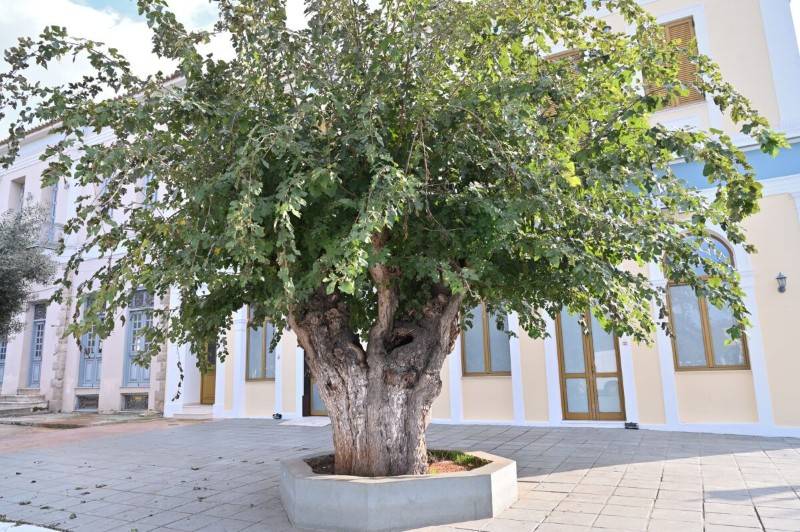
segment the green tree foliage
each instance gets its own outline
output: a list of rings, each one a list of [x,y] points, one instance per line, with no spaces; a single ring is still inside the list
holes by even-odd
[[[12,163],[25,130],[37,122],[55,120],[60,140],[45,152],[49,179],[64,178],[83,187],[103,185],[102,194],[81,197],[67,233],[85,231],[87,239],[67,265],[74,271],[92,247],[106,255],[127,250],[103,267],[81,289],[95,291],[94,305],[110,316],[127,304],[132,287],[141,286],[163,297],[172,286],[181,292],[180,312],[160,315],[151,337],[204,345],[230,326],[234,311],[247,304],[282,328],[316,293],[334,294],[346,307],[350,327],[366,339],[377,318],[384,288],[395,297],[391,319],[421,320],[432,294],[457,294],[462,308],[484,300],[491,309],[518,313],[522,327],[535,337],[545,333],[544,318],[566,306],[577,312],[590,306],[605,327],[648,341],[657,325],[651,305],[666,313],[658,293],[645,277],[622,266],[663,261],[668,275],[686,279],[715,304],[728,305],[743,324],[747,315],[735,272],[700,252],[707,224],[718,226],[732,243],[744,243],[741,221],[756,210],[761,188],[743,154],[722,131],[671,130],[651,122],[650,115],[668,100],[688,91],[678,78],[677,59],[689,43],[665,43],[657,23],[632,0],[383,0],[375,10],[363,0],[308,0],[309,25],[303,30],[288,29],[281,0],[218,0],[219,19],[213,31],[187,31],[161,0],[138,0],[151,31],[154,53],[176,61],[179,80],[160,73],[138,78],[118,51],[89,40],[71,38],[63,27],[53,27],[5,52],[12,69],[0,77],[0,107],[18,109],[3,163]],[[769,154],[786,144],[705,56],[692,55],[699,73],[696,85]],[[75,55],[89,57],[94,73],[64,85],[48,86],[25,77],[29,67]],[[689,187],[669,169],[676,158],[701,163],[713,193],[708,197]],[[235,53],[229,61],[202,54],[198,47],[215,33],[229,34]],[[586,6],[619,14],[627,31],[614,30]],[[89,132],[113,131],[116,140],[103,145],[87,142]],[[578,51],[575,60],[550,60],[557,48]],[[641,77],[664,90],[646,95]],[[700,264],[710,273],[706,281],[692,273]]]
[[[0,215],[0,338],[6,337],[22,330],[24,324],[19,318],[34,295],[32,291],[36,284],[43,284],[48,282],[54,274],[55,264],[41,245],[43,223],[45,218],[42,209],[28,204],[19,211],[11,210]]]

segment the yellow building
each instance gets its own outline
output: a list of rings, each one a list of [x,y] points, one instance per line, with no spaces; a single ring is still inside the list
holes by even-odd
[[[726,314],[700,301],[689,288],[667,284],[657,263],[645,270],[654,285],[665,288],[673,308],[674,340],[661,331],[650,346],[633,344],[628,338],[615,338],[596,327],[585,337],[573,316],[563,316],[548,325],[549,338],[534,341],[519,330],[515,316],[507,316],[507,327],[519,335],[511,338],[489,326],[485,315],[457,342],[442,371],[443,389],[433,408],[434,422],[533,425],[584,425],[622,427],[625,421],[649,429],[800,436],[800,349],[794,339],[792,326],[800,315],[800,297],[794,296],[794,281],[800,278],[800,152],[790,149],[774,160],[762,154],[752,140],[742,136],[707,97],[692,93],[677,104],[658,113],[653,119],[669,127],[719,128],[731,134],[752,163],[765,190],[760,212],[747,221],[748,236],[759,252],[750,256],[742,247],[715,240],[738,268],[753,322],[743,342],[725,345]],[[715,59],[726,77],[793,143],[800,142],[800,58],[788,0],[641,0],[642,4],[666,27],[671,38],[695,38],[699,51]],[[241,310],[228,339],[235,355],[218,366],[215,378],[186,374],[182,399],[166,403],[165,414],[205,413],[197,404],[203,388],[214,416],[267,417],[279,412],[285,418],[325,413],[304,370],[303,354],[291,332],[284,335],[274,353],[267,350],[263,332],[247,333],[245,310]],[[693,186],[705,186],[700,167],[677,162],[674,169]],[[181,359],[185,368],[194,368],[186,349],[171,346],[168,359]],[[780,292],[776,278],[781,273],[787,277],[787,291]],[[173,364],[168,363],[167,394],[176,380],[168,376]],[[710,234],[722,234],[717,228],[709,227]]]
[[[714,241],[739,271],[752,323],[743,342],[725,344],[723,333],[729,324],[726,312],[710,307],[685,287],[667,283],[658,264],[649,264],[642,272],[671,299],[674,339],[660,332],[650,345],[637,345],[628,338],[614,338],[597,327],[585,336],[573,316],[564,315],[548,323],[548,338],[535,341],[520,331],[515,315],[504,317],[507,328],[518,335],[512,338],[488,325],[491,318],[478,308],[473,328],[463,333],[442,369],[443,390],[433,407],[434,422],[556,426],[579,425],[622,427],[627,422],[647,429],[800,436],[800,351],[793,332],[800,311],[800,255],[800,149],[787,150],[774,159],[762,154],[752,140],[739,134],[711,100],[700,94],[691,94],[652,118],[668,127],[716,128],[729,132],[748,157],[765,189],[760,212],[746,221],[749,240],[759,251],[753,255],[720,239]],[[231,356],[216,365],[216,372],[201,376],[187,346],[167,345],[148,375],[132,374],[125,353],[135,335],[130,322],[103,342],[102,365],[94,380],[86,378],[87,358],[71,343],[59,343],[55,330],[66,313],[54,305],[43,309],[32,303],[25,332],[0,344],[0,357],[6,357],[2,394],[41,392],[54,408],[69,411],[86,404],[101,411],[125,409],[131,395],[169,416],[266,418],[280,413],[284,419],[324,414],[324,407],[315,393],[294,334],[286,331],[274,351],[269,349],[272,331],[269,327],[247,330],[247,309],[239,310],[227,338]],[[695,38],[698,49],[719,64],[725,77],[796,146],[800,147],[800,57],[788,0],[639,0],[675,38]],[[47,132],[32,134],[17,165],[0,175],[0,198],[19,198],[19,185],[39,191],[36,156],[41,151]],[[694,187],[706,187],[700,166],[676,162],[674,171]],[[55,225],[69,217],[71,190],[53,208]],[[167,301],[151,301],[143,294],[140,306],[179,304],[174,292]],[[32,355],[38,352],[41,379],[31,384]],[[779,291],[778,274],[786,276],[786,291]],[[708,227],[711,235],[723,235],[719,228]],[[42,300],[50,288],[42,287]],[[620,20],[608,19],[619,28]]]

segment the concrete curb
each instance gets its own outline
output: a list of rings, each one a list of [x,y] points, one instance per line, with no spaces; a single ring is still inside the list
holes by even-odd
[[[315,475],[305,460],[320,454],[282,461],[280,487],[282,500],[290,520],[297,527],[314,529],[373,532],[401,530],[495,517],[518,499],[516,461],[481,452],[469,452],[474,456],[491,461],[487,465],[465,472],[418,476],[414,475],[370,478],[340,475]]]

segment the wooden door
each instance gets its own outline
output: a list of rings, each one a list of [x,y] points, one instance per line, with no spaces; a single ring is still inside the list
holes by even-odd
[[[201,378],[200,403],[204,405],[213,405],[215,402],[216,367],[216,346],[213,346],[208,353],[208,360],[209,366],[207,371],[201,374]]]
[[[604,331],[595,318],[588,313],[581,315],[575,315],[563,310],[557,321],[557,330],[562,399],[562,409],[565,420],[625,420],[624,399],[618,342],[615,336]],[[582,318],[588,326],[585,332],[580,322]]]

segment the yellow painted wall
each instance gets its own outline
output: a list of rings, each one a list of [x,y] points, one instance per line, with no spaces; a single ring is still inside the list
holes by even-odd
[[[531,338],[523,332],[520,335],[521,366],[523,387],[523,400],[526,421],[538,421],[543,422],[548,420],[548,405],[544,340]]]
[[[759,111],[773,124],[778,124],[780,119],[777,99],[774,87],[759,0],[658,0],[644,5],[645,9],[658,18],[678,19],[686,16],[686,10],[702,4],[710,56],[720,67],[725,79],[733,84],[736,89],[750,100]],[[712,123],[705,101],[659,112],[653,118],[660,123],[681,123],[691,118],[699,128],[708,128]],[[624,24],[618,16],[608,17],[609,24],[617,30],[624,30]],[[738,129],[726,118],[721,127],[728,133],[739,134]]]
[[[746,222],[748,240],[755,245],[758,251],[749,258],[755,277],[755,290],[764,347],[769,385],[772,397],[775,424],[789,426],[800,426],[800,349],[796,331],[800,311],[800,223],[794,199],[788,194],[765,197],[761,202],[761,211]],[[778,293],[775,278],[780,271],[788,277],[787,292]]]
[[[718,371],[692,371],[676,372],[676,383],[679,420],[685,423],[750,423],[758,421],[752,375],[749,370],[722,370]]]
[[[468,420],[513,420],[513,412],[512,385],[510,376],[476,376],[462,378],[463,409],[464,418]]]
[[[247,381],[245,384],[245,416],[257,416],[270,417],[274,412],[275,382],[271,380],[265,380],[261,381]]]
[[[431,411],[431,417],[434,419],[448,419],[451,417],[449,379],[449,366],[451,355],[446,358],[441,370],[440,375],[442,383],[442,389],[440,394],[434,401]]]
[[[655,344],[650,345],[632,344],[632,358],[634,369],[634,384],[636,388],[637,404],[639,412],[639,422],[647,424],[662,424],[666,422],[663,397],[663,387],[661,378],[659,356]],[[623,386],[626,391],[632,385],[627,382],[623,382]]]

